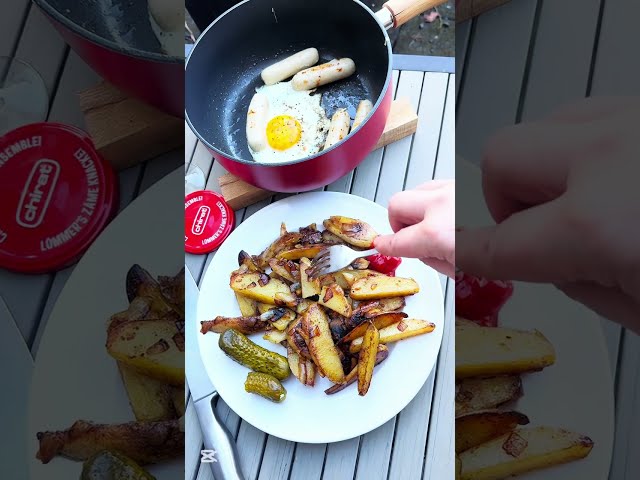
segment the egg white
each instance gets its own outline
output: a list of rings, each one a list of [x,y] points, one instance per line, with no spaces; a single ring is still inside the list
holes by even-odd
[[[285,150],[275,150],[269,145],[258,153],[249,148],[255,161],[262,163],[274,163],[294,160],[303,158],[319,152],[323,146],[330,123],[325,111],[321,104],[321,94],[311,95],[311,91],[295,91],[290,82],[281,82],[273,85],[259,87],[256,91],[268,97],[269,107],[267,118],[267,124],[272,119],[281,115],[288,115],[296,119],[301,126],[302,131],[300,140],[293,146]]]

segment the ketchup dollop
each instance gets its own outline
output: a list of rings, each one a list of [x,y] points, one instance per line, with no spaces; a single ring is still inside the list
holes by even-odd
[[[498,323],[498,315],[500,310],[506,302],[512,295],[514,290],[513,283],[509,281],[493,280],[489,280],[471,275],[459,270],[456,274],[455,303],[456,315],[475,322],[483,326],[497,327]]]
[[[389,276],[395,276],[396,268],[401,264],[402,260],[400,257],[395,257],[378,254],[374,254],[365,258],[369,261],[369,268],[378,272],[385,274]]]

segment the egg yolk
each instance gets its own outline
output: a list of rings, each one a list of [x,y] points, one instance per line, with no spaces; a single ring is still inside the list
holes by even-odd
[[[286,115],[280,115],[270,120],[267,125],[266,130],[268,143],[274,150],[286,150],[300,141],[302,130],[300,123],[293,117]]]

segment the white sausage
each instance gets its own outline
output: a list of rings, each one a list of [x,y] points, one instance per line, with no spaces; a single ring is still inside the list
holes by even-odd
[[[316,48],[309,48],[288,57],[264,69],[261,74],[262,79],[266,85],[272,85],[292,76],[297,73],[306,68],[316,64],[319,60],[319,55]]]
[[[356,67],[352,59],[348,58],[335,59],[327,63],[312,67],[299,72],[292,78],[292,85],[295,90],[299,91],[306,90],[310,90],[329,83],[346,78],[355,73]]]
[[[373,107],[372,102],[368,100],[361,100],[358,106],[353,124],[350,131],[354,131],[364,120],[371,111]]]
[[[336,111],[332,117],[324,147],[324,149],[328,149],[328,148],[344,139],[349,134],[350,118],[348,111],[343,108]]]
[[[246,135],[249,146],[254,151],[258,152],[263,150],[267,145],[266,125],[267,125],[269,105],[268,99],[264,94],[256,93],[253,97],[250,103],[247,115]]]

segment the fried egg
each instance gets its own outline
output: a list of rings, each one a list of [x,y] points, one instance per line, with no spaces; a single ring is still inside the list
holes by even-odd
[[[291,82],[282,82],[271,85],[266,85],[255,90],[263,99],[262,108],[266,108],[266,112],[257,112],[262,120],[255,122],[248,120],[247,129],[248,140],[251,153],[255,161],[262,163],[273,163],[300,159],[318,153],[322,148],[330,122],[321,104],[321,94],[312,95],[310,91],[298,91],[294,90]],[[250,133],[255,134],[266,140],[258,143],[250,141]],[[254,114],[250,107],[248,119]],[[250,128],[255,129],[254,132],[249,132]]]

